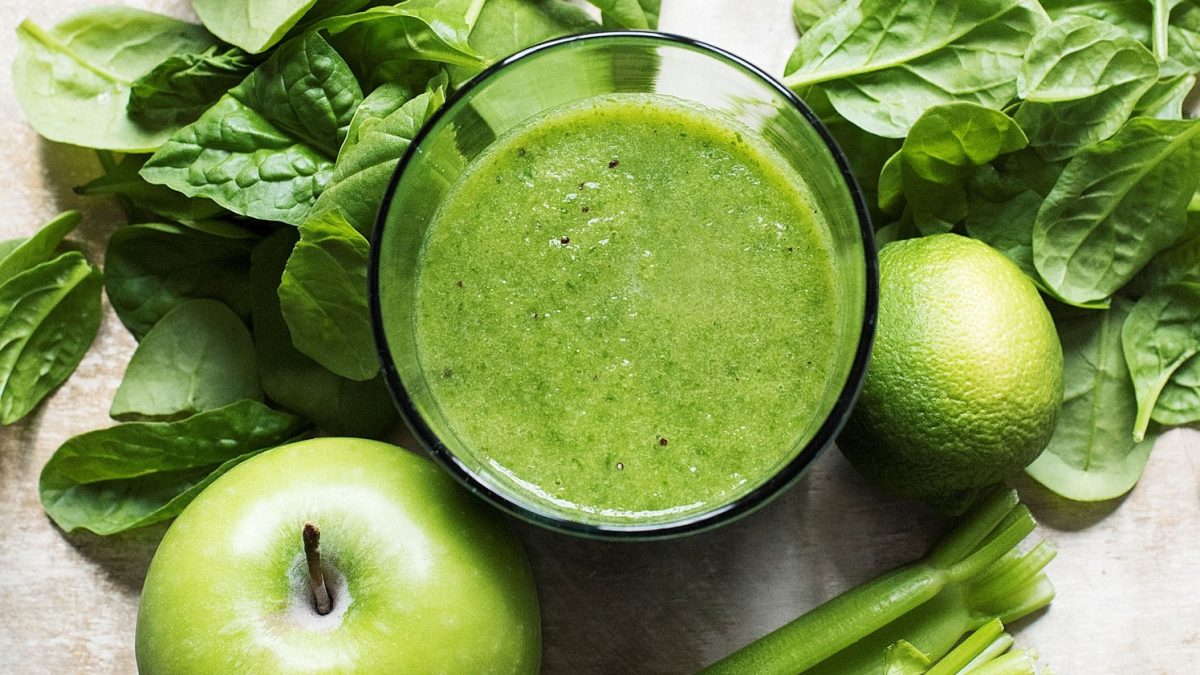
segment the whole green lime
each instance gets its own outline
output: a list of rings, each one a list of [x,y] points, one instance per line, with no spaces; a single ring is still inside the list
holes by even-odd
[[[1062,401],[1063,355],[1054,323],[1035,286],[1014,263],[986,244],[952,233],[889,243],[879,252],[880,298],[876,340],[861,396],[838,443],[845,456],[869,481],[890,492],[927,501],[951,513],[965,508],[982,488],[1015,475],[1036,458],[1051,436]]]

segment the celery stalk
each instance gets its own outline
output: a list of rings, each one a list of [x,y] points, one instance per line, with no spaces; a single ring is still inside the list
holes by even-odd
[[[790,675],[807,672],[834,673],[883,672],[883,650],[903,638],[935,660],[945,655],[963,636],[997,618],[1007,623],[1047,605],[1053,597],[1053,589],[1042,570],[1053,556],[1053,548],[1043,543],[1024,555],[1015,548],[1036,526],[1027,508],[1020,504],[1015,491],[996,491],[976,507],[920,561],[898,569],[839,596],[703,670],[708,674],[747,673]]]

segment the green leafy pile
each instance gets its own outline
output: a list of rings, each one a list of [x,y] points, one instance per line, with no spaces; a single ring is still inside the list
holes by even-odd
[[[377,437],[395,424],[370,330],[366,292],[368,240],[387,182],[411,140],[452,89],[507,54],[549,38],[602,28],[655,28],[660,0],[593,0],[602,22],[565,0],[408,0],[392,4],[359,0],[193,0],[203,27],[130,7],[100,7],[79,13],[47,30],[28,20],[18,27],[19,48],[13,67],[14,91],[32,127],[47,139],[96,149],[104,173],[77,191],[119,199],[129,218],[108,240],[103,286],[118,317],[139,341],[109,413],[123,423],[73,438],[60,448],[41,473],[41,497],[46,510],[61,527],[107,534],[170,518],[215,477],[249,456],[317,428],[335,434]],[[100,274],[77,253],[52,254],[79,218],[66,213],[27,242],[0,242],[0,317],[0,422],[19,419],[73,370],[95,335],[100,318]]]
[[[1154,441],[1166,427],[1200,421],[1200,122],[1185,115],[1185,102],[1200,72],[1200,3],[1196,0],[1102,0],[1095,2],[1016,0],[796,0],[794,16],[802,36],[786,68],[785,83],[808,100],[846,151],[874,211],[879,246],[896,239],[953,231],[982,240],[1011,258],[1043,291],[1055,316],[1065,355],[1065,401],[1056,430],[1045,452],[1026,470],[1037,481],[1067,498],[1090,501],[1116,498],[1131,489],[1141,474]]]

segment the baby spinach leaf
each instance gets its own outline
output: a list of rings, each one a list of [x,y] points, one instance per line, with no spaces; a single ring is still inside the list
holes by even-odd
[[[306,429],[302,421],[291,415],[276,411],[257,401],[244,400],[174,422],[131,422],[75,436],[61,446],[43,468],[39,483],[40,499],[46,511],[58,526],[68,532],[82,528],[104,536],[173,518],[205,487],[234,465],[262,451],[292,440]]]
[[[1044,285],[1033,263],[1032,244],[1032,233],[1037,214],[1045,198],[1019,180],[990,166],[982,168],[967,187],[967,213],[964,223],[968,235],[984,242],[1003,253],[1039,286]]]
[[[0,256],[0,284],[7,282],[15,276],[51,259],[54,253],[65,237],[78,226],[82,219],[78,211],[70,210],[59,215],[41,227],[37,233],[26,239],[14,241],[12,248]]]
[[[132,119],[152,124],[173,123],[189,123],[197,119],[227,91],[237,85],[253,70],[255,63],[245,52],[235,47],[213,45],[204,51],[172,55],[132,83],[127,110]]]
[[[367,381],[354,381],[336,375],[296,349],[281,311],[278,292],[284,267],[298,238],[296,229],[280,229],[255,248],[251,281],[254,288],[253,333],[263,388],[268,397],[282,406],[312,420],[327,433],[376,438],[384,436],[396,423],[397,415],[381,375]]]
[[[833,12],[841,5],[848,2],[857,2],[857,0],[794,0],[792,11],[793,22],[798,32],[803,33],[808,30],[819,21]]]
[[[78,252],[68,252],[48,261],[36,264],[0,283],[0,424],[8,425],[24,417],[52,390],[64,382],[74,370],[95,338],[100,322],[100,272]]]
[[[337,209],[354,228],[365,235],[370,235],[388,182],[398,162],[425,121],[445,100],[443,89],[437,89],[414,98],[381,120],[367,126],[360,139],[339,157],[328,186],[314,205],[311,214],[314,218]]]
[[[17,28],[18,50],[13,65],[12,80],[17,99],[34,130],[48,139],[69,144],[131,152],[149,152],[159,146],[183,123],[169,116],[158,119],[154,125],[141,124],[127,117],[126,108],[133,82],[174,53],[202,51],[215,41],[202,27],[138,9],[122,7],[101,7],[77,13],[47,31],[27,19]]]
[[[1051,16],[1055,18],[1070,15],[1088,16],[1120,27],[1148,48],[1154,48],[1154,0],[1090,0],[1084,3],[1077,0],[1043,0],[1043,4]],[[1184,0],[1174,5],[1170,12],[1170,19],[1166,26],[1167,57],[1165,61],[1160,59],[1160,69],[1164,78],[1200,72],[1200,3],[1195,0]]]
[[[1182,281],[1191,281],[1200,282],[1200,193],[1190,202],[1187,214],[1188,224],[1188,234],[1160,252],[1131,280],[1126,289],[1136,294],[1146,294],[1158,288]]]
[[[1033,259],[1038,272],[1057,296],[1070,303],[1085,303],[1103,300],[1126,284],[1159,251],[1178,240],[1187,226],[1186,208],[1200,180],[1200,123],[1134,118],[1110,139],[1084,149],[1070,161],[1038,213],[1033,234]]]
[[[413,69],[412,61],[430,61],[467,68],[472,72],[480,71],[487,63],[469,44],[471,28],[461,7],[455,3],[447,3],[436,0],[410,0],[400,5],[376,7],[354,14],[332,17],[316,24],[315,29],[330,33],[331,41],[363,83],[372,88],[394,81],[407,81],[407,73]]]
[[[343,143],[339,151],[339,159],[358,142],[362,132],[397,110],[410,100],[420,93],[420,89],[416,89],[408,83],[395,82],[382,85],[366,96],[355,112]]]
[[[1026,52],[1017,80],[1018,95],[1025,100],[1017,110],[1016,119],[1029,135],[1031,144],[1049,161],[1068,159],[1080,148],[1110,137],[1129,117],[1140,99],[1158,77],[1158,65],[1153,55],[1140,43],[1120,28],[1086,16],[1066,16],[1038,32]]]
[[[1175,372],[1162,389],[1151,416],[1154,421],[1167,425],[1184,425],[1200,421],[1200,359],[1194,356],[1183,363]]]
[[[300,224],[332,174],[333,162],[363,95],[349,67],[319,34],[311,33],[282,45],[270,58],[196,121],[176,133],[145,164],[140,174],[151,183],[165,185],[185,195],[207,197],[235,213],[258,219]]]
[[[380,366],[371,326],[367,298],[367,269],[370,245],[338,212],[333,211],[308,221],[300,227],[301,238],[294,248],[284,270],[278,291],[282,312],[296,348],[335,374],[353,380],[370,380],[379,374]]]
[[[470,33],[469,46],[488,62],[495,61],[543,41],[562,36],[593,31],[601,28],[583,9],[562,0],[489,0],[484,5]],[[451,68],[452,79],[457,84],[470,78],[478,70],[456,66]]]
[[[1176,120],[1184,118],[1183,106],[1188,94],[1196,87],[1196,75],[1181,75],[1175,77],[1159,80],[1151,86],[1138,102],[1135,108],[1135,114],[1142,116]]]
[[[304,20],[311,21],[314,17],[351,12],[369,4],[369,0],[192,0],[192,6],[201,22],[216,36],[253,54],[263,52],[282,40],[290,31]]]
[[[950,103],[930,108],[917,119],[902,146],[896,162],[890,163],[892,172],[898,172],[898,183],[916,227],[923,234],[949,231],[967,216],[966,183],[974,174],[977,167],[985,165],[1002,155],[1018,150],[1026,145],[1027,139],[1019,126],[1004,113],[971,103]]]
[[[116,419],[139,418],[178,418],[221,407],[244,399],[263,400],[263,394],[259,379],[251,335],[244,322],[224,304],[213,299],[188,300],[170,311],[148,331],[139,344],[129,363],[110,409],[110,415]]]
[[[966,3],[949,0],[865,0],[844,5],[804,33],[788,64],[785,83],[796,91],[819,82],[837,112],[864,129],[879,136],[903,137],[925,109],[943,103],[962,100],[998,110],[1016,95],[1015,81],[1027,44],[1046,19],[1041,7],[1032,0],[982,0]]]
[[[1142,473],[1157,434],[1151,432],[1144,441],[1135,442],[1132,435],[1136,414],[1135,393],[1122,351],[1121,339],[1122,327],[1130,311],[1130,303],[1117,298],[1111,309],[1058,319],[1057,326],[1064,352],[1064,400],[1055,431],[1046,449],[1026,470],[1030,476],[1055,493],[1074,501],[1100,501],[1120,497],[1132,488]]]
[[[152,223],[126,226],[115,231],[110,238],[106,254],[105,286],[112,306],[122,321],[137,338],[143,337],[169,310],[191,298],[209,298],[221,300],[241,316],[248,317],[250,304],[248,276],[254,240],[221,237],[174,225]]]
[[[1134,441],[1143,440],[1160,395],[1177,370],[1200,351],[1200,284],[1182,283],[1161,288],[1141,298],[1133,308],[1123,326],[1121,337],[1126,362],[1133,380],[1137,403],[1137,415],[1133,429]]]
[[[225,209],[211,200],[203,197],[187,197],[165,186],[149,183],[139,173],[149,156],[145,155],[127,154],[119,161],[107,166],[103,175],[75,189],[75,193],[90,196],[115,196],[122,204],[130,222],[145,222],[161,219],[175,221],[188,225],[217,218],[227,213]]]
[[[661,0],[586,0],[601,10],[602,22],[605,28],[639,29],[644,30],[657,28],[660,9]]]

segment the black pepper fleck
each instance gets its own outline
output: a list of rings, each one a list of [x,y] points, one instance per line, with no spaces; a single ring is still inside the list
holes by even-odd
[[[586,206],[584,206],[580,209],[583,213],[587,213],[590,211],[590,207]]]
[[[457,280],[455,285],[459,288],[463,288],[465,283],[461,280]]]
[[[570,239],[569,236],[563,236],[560,238],[560,242],[562,245],[566,245],[570,243]]]
[[[609,169],[613,169],[619,166],[619,160],[614,158],[608,163],[608,167]]]
[[[668,445],[668,439],[664,437],[660,437],[658,443],[659,445],[664,447]]]

